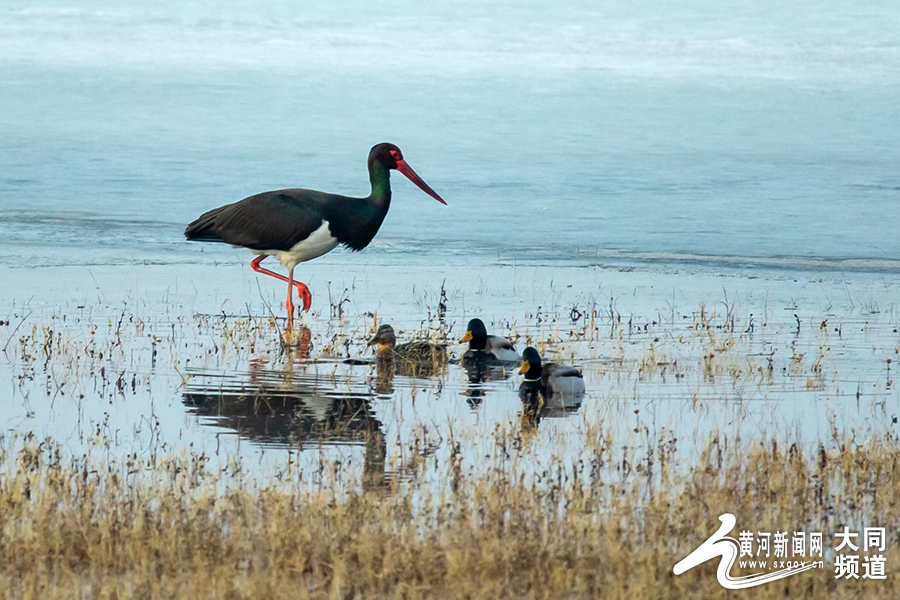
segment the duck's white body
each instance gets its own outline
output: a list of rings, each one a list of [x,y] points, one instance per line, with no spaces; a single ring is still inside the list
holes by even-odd
[[[545,382],[544,387],[553,394],[571,396],[585,393],[585,388],[583,376],[580,370],[574,367],[559,365],[552,363],[543,365]]]
[[[501,361],[514,362],[519,360],[519,355],[510,341],[501,336],[489,335],[487,339],[487,343],[485,348],[485,352],[492,356],[497,360]]]

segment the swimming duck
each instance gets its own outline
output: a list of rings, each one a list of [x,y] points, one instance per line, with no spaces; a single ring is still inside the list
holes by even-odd
[[[436,345],[424,340],[417,340],[397,345],[396,336],[391,324],[384,324],[379,327],[374,336],[368,343],[369,346],[376,345],[376,358],[380,361],[392,361],[401,371],[426,372],[440,366],[447,362],[447,353],[445,347]]]
[[[466,332],[459,343],[469,342],[469,349],[464,355],[464,359],[471,359],[481,356],[490,359],[507,362],[513,362],[518,361],[519,357],[513,344],[502,336],[488,335],[485,325],[480,319],[475,318],[469,321]]]
[[[551,363],[542,364],[541,357],[535,348],[527,347],[522,355],[522,363],[519,373],[526,375],[521,385],[521,389],[533,389],[541,392],[548,396],[555,394],[560,395],[576,395],[585,393],[585,387],[582,373],[578,368]]]

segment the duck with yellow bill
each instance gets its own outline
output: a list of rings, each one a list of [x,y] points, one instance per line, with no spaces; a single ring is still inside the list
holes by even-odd
[[[519,356],[513,344],[504,337],[488,334],[486,327],[481,319],[476,318],[470,320],[460,343],[469,343],[469,349],[463,356],[463,360],[472,360],[480,358],[505,362],[518,362]]]
[[[571,396],[584,394],[585,390],[583,375],[580,369],[555,363],[543,363],[539,353],[534,347],[527,347],[522,355],[522,363],[519,372],[525,376],[519,389],[538,391],[546,396],[557,395],[564,395]]]

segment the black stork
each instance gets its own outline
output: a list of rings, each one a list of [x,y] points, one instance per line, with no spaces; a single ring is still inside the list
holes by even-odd
[[[250,263],[253,270],[287,282],[288,288],[286,306],[288,314],[287,330],[292,330],[294,307],[291,290],[295,287],[306,311],[310,309],[312,297],[307,285],[293,279],[294,267],[298,264],[322,256],[341,244],[355,251],[364,249],[377,233],[389,209],[391,197],[390,170],[396,169],[434,199],[446,205],[445,201],[421,179],[407,163],[398,147],[390,143],[379,143],[371,149],[368,158],[368,168],[372,191],[367,198],[355,198],[304,189],[286,189],[260,193],[231,204],[210,210],[188,225],[184,233],[188,240],[223,243],[246,248],[258,256]],[[289,273],[286,277],[261,267],[260,263],[269,256],[276,256]]]

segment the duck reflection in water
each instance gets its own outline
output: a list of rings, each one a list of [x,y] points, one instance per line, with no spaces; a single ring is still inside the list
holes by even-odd
[[[366,489],[385,485],[385,442],[381,423],[373,412],[371,404],[372,396],[366,393],[341,393],[334,389],[325,387],[314,375],[294,374],[292,362],[284,371],[265,369],[265,361],[251,361],[251,371],[243,375],[194,372],[182,395],[182,402],[200,418],[200,424],[232,429],[242,438],[264,446],[302,449],[313,446],[364,445],[363,483]]]
[[[486,390],[485,383],[491,381],[503,381],[509,379],[513,373],[509,361],[499,361],[492,355],[483,351],[474,351],[470,349],[461,358],[460,363],[466,372],[469,384],[463,394],[467,399],[468,404],[473,408],[479,406],[484,400]]]
[[[483,402],[488,388],[485,384],[491,381],[501,381],[509,379],[513,372],[508,365],[490,358],[483,353],[477,354],[467,354],[461,361],[461,365],[465,370],[469,385],[462,393],[470,407],[475,408]]]

